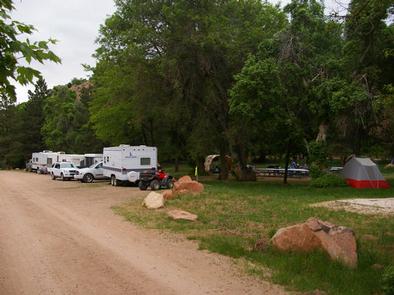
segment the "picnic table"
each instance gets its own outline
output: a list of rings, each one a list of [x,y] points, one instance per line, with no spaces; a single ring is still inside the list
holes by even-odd
[[[285,168],[257,168],[256,171],[257,176],[263,176],[268,177],[266,176],[275,177],[284,176],[285,172]],[[305,177],[309,176],[309,171],[308,169],[298,168],[289,168],[288,171],[288,176],[291,177]]]

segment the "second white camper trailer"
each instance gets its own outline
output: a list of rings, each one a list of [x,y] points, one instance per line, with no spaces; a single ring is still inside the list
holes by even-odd
[[[64,153],[60,155],[60,161],[58,162],[70,162],[74,164],[75,166],[79,168],[79,167],[84,166],[83,164],[85,160],[85,155],[79,154],[66,154]]]
[[[83,167],[89,167],[93,165],[103,161],[103,154],[85,154],[85,159]]]
[[[107,147],[103,149],[103,166],[104,176],[110,178],[112,186],[117,186],[121,182],[137,182],[139,179],[139,173],[145,170],[154,168],[157,169],[157,147],[139,146],[121,145],[117,147]]]
[[[33,153],[32,156],[32,170],[37,172],[38,173],[42,173],[46,174],[53,163],[59,161],[60,153],[44,150],[43,152]]]

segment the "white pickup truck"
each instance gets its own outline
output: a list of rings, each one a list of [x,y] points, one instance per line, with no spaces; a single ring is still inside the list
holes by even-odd
[[[54,164],[51,167],[48,172],[50,173],[52,179],[54,180],[57,178],[59,178],[64,181],[65,180],[73,179],[77,171],[77,168],[73,163],[69,162],[58,162]]]
[[[90,183],[94,181],[95,179],[99,180],[100,179],[104,179],[108,178],[104,176],[103,167],[103,162],[99,162],[94,164],[87,168],[78,169],[75,175],[74,174],[74,179],[76,179],[86,183]]]

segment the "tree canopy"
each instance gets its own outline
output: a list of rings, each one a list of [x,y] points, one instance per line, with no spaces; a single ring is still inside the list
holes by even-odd
[[[393,2],[389,0],[351,0],[346,15],[327,14],[323,2],[315,0],[292,0],[283,8],[258,0],[195,1],[177,0],[153,1],[115,0],[116,9],[101,26],[97,37],[96,65],[91,67],[92,75],[89,81],[78,80],[46,90],[41,79],[26,104],[14,105],[11,81],[30,82],[36,74],[18,63],[20,57],[28,62],[33,61],[58,60],[48,48],[53,40],[35,43],[20,40],[20,33],[32,34],[33,28],[11,20],[8,15],[13,6],[10,0],[1,3],[2,14],[0,54],[11,56],[11,62],[0,72],[6,77],[1,84],[2,94],[0,143],[17,145],[22,142],[21,138],[38,139],[30,149],[47,148],[69,152],[99,151],[104,145],[117,145],[122,143],[154,145],[158,147],[161,161],[172,163],[177,167],[181,161],[201,166],[207,154],[221,154],[221,179],[228,177],[226,156],[232,156],[238,168],[234,170],[238,179],[248,179],[248,165],[270,158],[287,167],[291,157],[299,157],[305,164],[323,167],[328,156],[346,158],[350,153],[391,158],[394,153],[393,80],[394,52]],[[3,163],[20,163],[27,157],[28,151],[21,146],[11,149],[22,151],[11,154],[0,151]],[[25,133],[20,121],[27,117],[33,117],[34,130]]]
[[[42,63],[46,61],[60,62],[60,58],[49,49],[49,45],[57,43],[52,39],[44,41],[31,42],[28,38],[24,39],[24,35],[30,35],[35,31],[34,27],[12,19],[10,13],[14,8],[12,0],[2,0],[0,3],[0,94],[15,98],[15,88],[14,83],[18,82],[23,85],[33,82],[33,79],[39,77],[41,73],[28,65],[34,60]]]

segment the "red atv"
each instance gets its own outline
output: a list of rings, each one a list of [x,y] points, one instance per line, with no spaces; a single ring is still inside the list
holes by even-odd
[[[140,190],[145,190],[149,187],[153,190],[158,190],[162,188],[171,189],[173,186],[173,177],[161,170],[151,169],[153,170],[147,170],[140,173],[140,175],[139,186]]]

